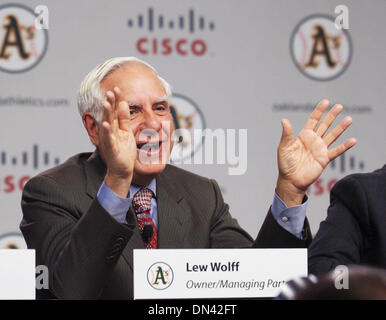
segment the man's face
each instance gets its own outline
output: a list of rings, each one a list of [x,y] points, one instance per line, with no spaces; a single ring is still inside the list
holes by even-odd
[[[168,98],[161,82],[151,69],[141,64],[135,63],[130,63],[114,71],[101,82],[101,89],[107,92],[108,90],[112,91],[114,87],[118,87],[121,92],[121,100],[128,103],[130,110],[130,125],[134,135],[137,145],[137,157],[134,168],[133,182],[139,184],[150,177],[152,178],[159,174],[164,169],[167,162],[173,145],[172,134],[174,129],[172,116],[169,109]]]

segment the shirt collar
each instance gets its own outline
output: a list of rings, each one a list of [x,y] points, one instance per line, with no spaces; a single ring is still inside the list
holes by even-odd
[[[137,192],[141,189],[147,188],[151,190],[153,193],[154,197],[156,197],[156,180],[155,178],[146,186],[142,186],[142,187],[135,185],[131,184],[130,187],[130,200],[132,200],[132,199]]]

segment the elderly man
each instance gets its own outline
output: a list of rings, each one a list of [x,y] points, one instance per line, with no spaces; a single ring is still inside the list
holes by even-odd
[[[256,240],[252,239],[231,216],[216,182],[166,164],[172,146],[173,120],[169,111],[168,98],[171,94],[169,86],[150,65],[134,57],[110,59],[90,72],[81,85],[78,98],[78,103],[83,122],[91,141],[96,147],[96,152],[78,154],[57,167],[40,174],[29,181],[25,187],[22,200],[23,220],[20,226],[29,248],[36,248],[37,263],[47,265],[50,272],[50,292],[58,298],[85,299],[130,299],[133,295],[133,277],[132,270],[133,248],[174,248],[305,247],[312,240],[305,216],[305,192],[308,186],[316,180],[329,162],[355,144],[353,138],[333,149],[327,149],[352,122],[349,116],[326,135],[327,130],[342,109],[341,105],[334,106],[317,128],[318,123],[330,103],[324,99],[316,108],[297,138],[292,139],[292,128],[288,120],[282,120],[283,132],[278,151],[279,174],[273,204]]]

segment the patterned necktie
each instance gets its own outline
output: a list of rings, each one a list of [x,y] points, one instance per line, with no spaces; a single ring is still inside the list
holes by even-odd
[[[152,236],[149,242],[145,243],[146,249],[153,249],[157,248],[157,240],[158,242],[157,232],[155,227],[154,222],[151,216],[151,200],[154,193],[149,189],[145,188],[138,191],[134,196],[132,201],[133,205],[137,218],[140,230],[143,232],[145,225],[150,225],[153,231]]]

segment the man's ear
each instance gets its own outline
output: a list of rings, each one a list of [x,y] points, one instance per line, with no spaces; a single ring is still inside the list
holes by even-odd
[[[91,142],[97,147],[99,146],[99,129],[97,121],[95,120],[89,112],[85,112],[82,117],[82,120],[85,127],[89,136]]]

